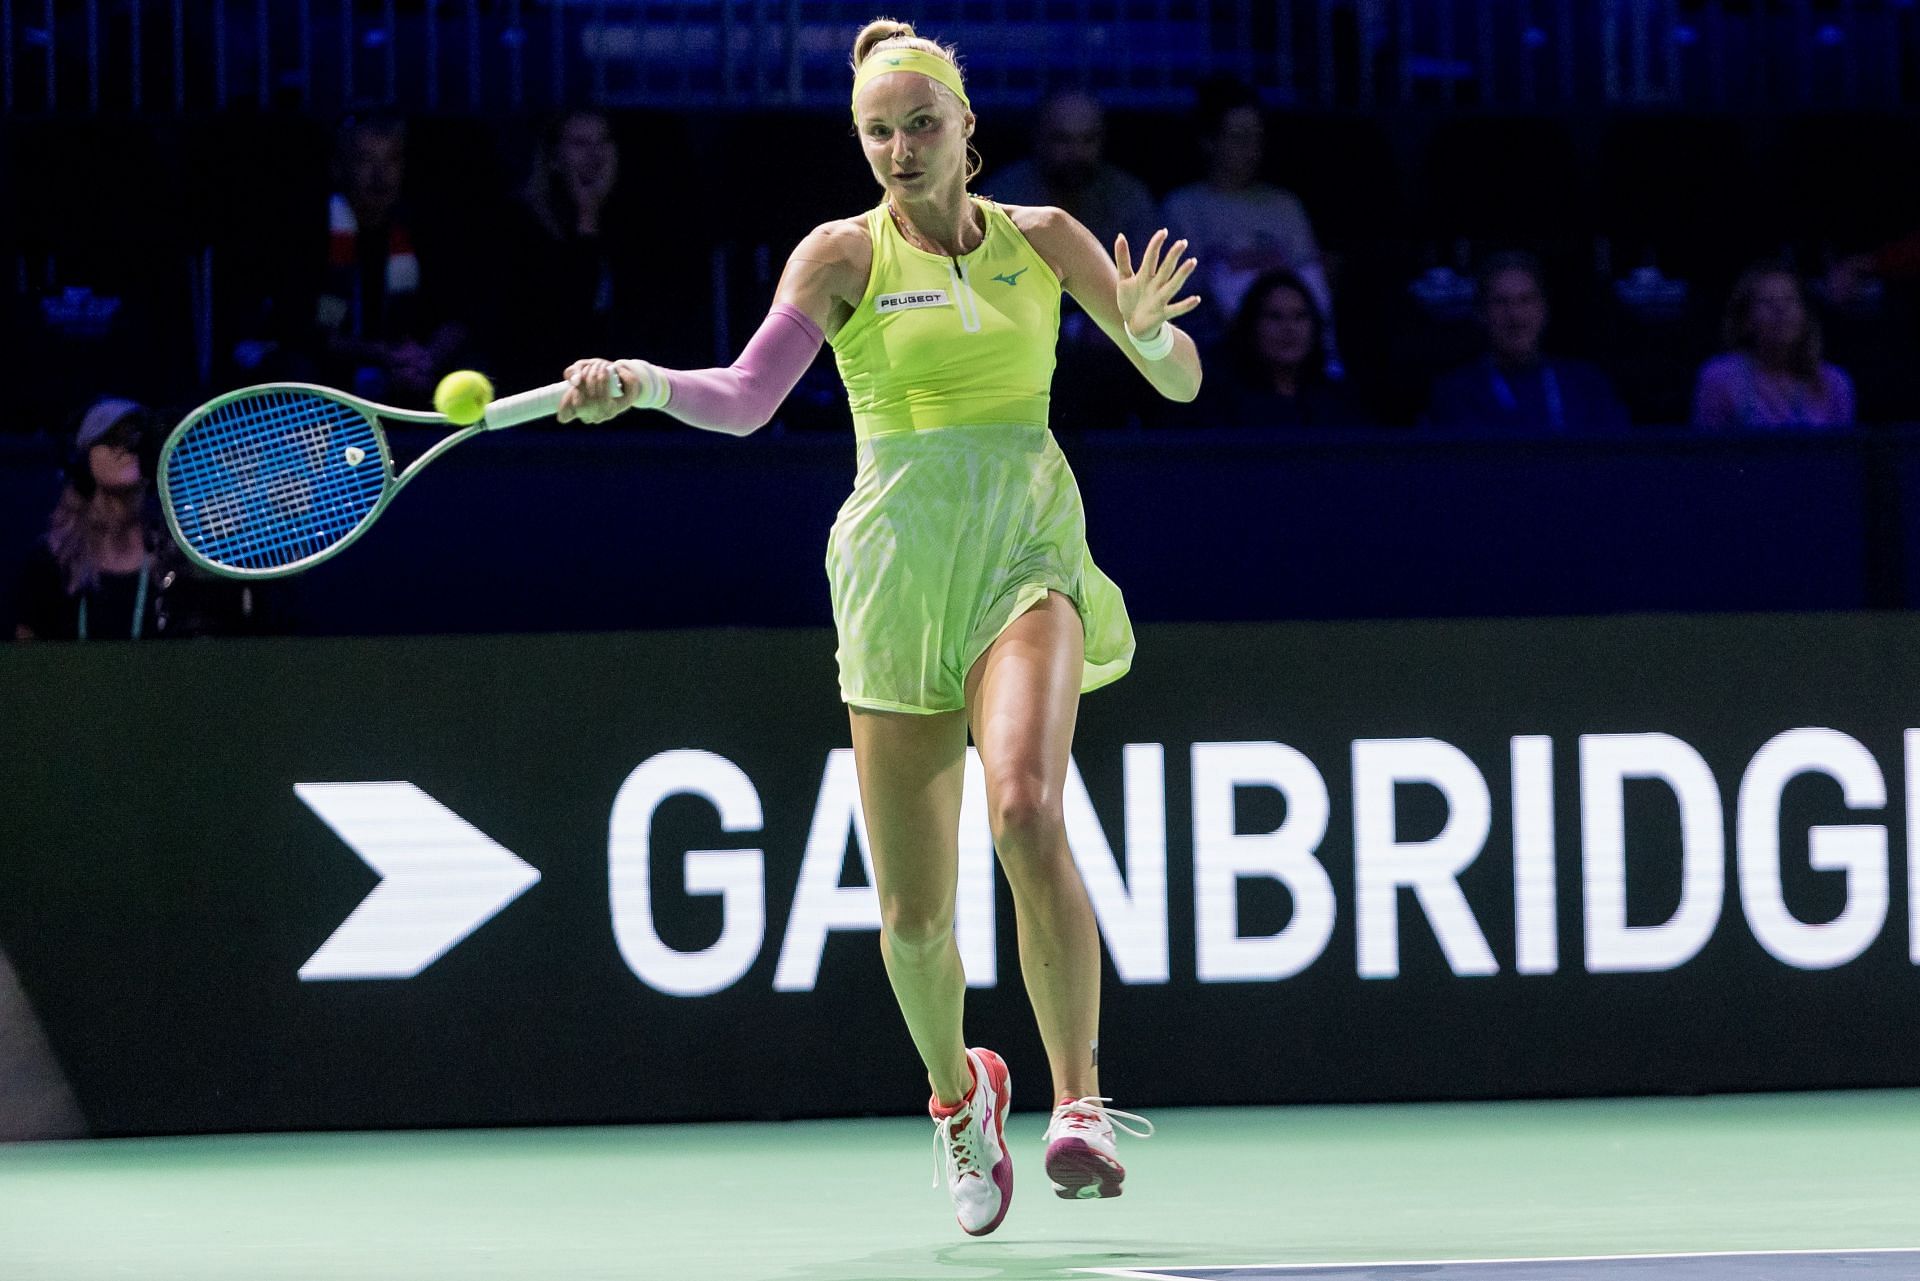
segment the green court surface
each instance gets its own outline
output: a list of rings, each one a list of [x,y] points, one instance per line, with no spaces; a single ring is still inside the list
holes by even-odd
[[[1125,1197],[1101,1203],[1058,1200],[1038,1170],[1042,1115],[1013,1118],[1017,1191],[1007,1222],[991,1238],[966,1239],[932,1178],[932,1127],[919,1119],[534,1130],[328,1134],[27,1144],[0,1148],[0,1276],[4,1281],[366,1279],[750,1278],[771,1281],[1062,1279],[1117,1273],[1250,1277],[1501,1277],[1500,1270],[1302,1269],[1298,1265],[1404,1260],[1525,1259],[1704,1252],[1885,1250],[1920,1246],[1920,1091],[1614,1101],[1154,1111],[1159,1136],[1121,1149],[1131,1168]],[[1722,1259],[1712,1277],[1920,1276],[1920,1256],[1859,1255],[1859,1260]],[[1597,1281],[1693,1276],[1643,1262],[1564,1273]]]

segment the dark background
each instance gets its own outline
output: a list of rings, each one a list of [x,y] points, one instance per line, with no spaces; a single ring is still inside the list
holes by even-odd
[[[1757,260],[1783,260],[1817,286],[1835,260],[1874,250],[1920,227],[1920,88],[1908,102],[1871,108],[1786,100],[1735,111],[1612,102],[1579,107],[1412,105],[1334,111],[1267,95],[1265,179],[1301,197],[1326,255],[1346,380],[1373,422],[1408,427],[1424,412],[1431,380],[1481,352],[1472,309],[1433,313],[1415,304],[1409,286],[1435,267],[1471,274],[1490,253],[1520,248],[1541,259],[1552,306],[1546,349],[1598,360],[1643,428],[1686,424],[1698,365],[1721,349],[1722,311],[1735,277]],[[321,256],[336,115],[240,104],[215,114],[0,113],[0,253],[14,270],[3,330],[22,365],[38,371],[0,421],[0,432],[63,431],[93,397],[111,390],[184,412],[212,393],[259,380],[235,361],[235,344],[260,335],[256,309],[291,264]],[[677,108],[608,106],[626,174],[615,239],[646,258],[653,293],[624,350],[676,368],[729,363],[764,316],[786,257],[813,226],[872,207],[878,194],[836,99],[834,109],[728,101]],[[510,216],[548,109],[414,112],[408,117],[406,196],[439,304],[480,329],[525,275],[532,252]],[[1907,374],[1920,333],[1920,283],[1894,279],[1880,296],[1839,307],[1815,293],[1829,357],[1854,379],[1863,423],[1920,421],[1920,391]],[[1157,199],[1205,174],[1188,90],[1147,108],[1109,99],[1107,159],[1146,182]],[[1055,388],[1055,422],[1102,429],[1167,416],[1141,384],[1127,396],[1104,384],[1122,365],[1077,366],[1070,350]],[[993,196],[995,172],[1028,155],[1037,93],[981,105],[979,193]],[[780,410],[782,430],[845,431],[849,418],[828,362]],[[97,333],[55,324],[46,309],[75,286],[120,304]],[[1647,265],[1686,288],[1674,311],[1653,313],[1627,302],[1618,286]],[[513,358],[478,332],[463,361],[497,371]],[[1920,34],[1903,51],[1920,85]],[[752,185],[740,187],[740,157],[750,158]]]
[[[1635,441],[1408,440],[1349,432],[1334,440],[1255,432],[1063,433],[1062,443],[1083,489],[1093,556],[1124,591],[1134,619],[1148,622],[1596,614],[1638,611],[1792,611],[1906,607],[1920,601],[1920,499],[1920,432],[1883,430],[1871,435],[1646,439]],[[455,449],[405,492],[352,550],[313,571],[255,589],[277,629],[318,635],[629,629],[727,625],[830,625],[824,558],[827,529],[852,486],[853,450],[844,438],[729,438],[603,427],[586,434],[549,427],[489,435]],[[18,533],[0,544],[0,618],[16,571],[58,490],[59,472],[47,450],[0,440],[0,522]],[[436,437],[403,435],[403,461]]]

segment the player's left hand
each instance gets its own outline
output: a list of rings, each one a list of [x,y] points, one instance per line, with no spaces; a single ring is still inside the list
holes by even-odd
[[[1168,231],[1163,227],[1150,238],[1142,253],[1138,271],[1134,268],[1125,234],[1116,236],[1113,253],[1117,276],[1116,305],[1129,331],[1138,339],[1150,341],[1158,334],[1160,325],[1198,307],[1203,299],[1195,295],[1174,299],[1197,266],[1197,258],[1180,259],[1189,242],[1183,238],[1167,247]]]

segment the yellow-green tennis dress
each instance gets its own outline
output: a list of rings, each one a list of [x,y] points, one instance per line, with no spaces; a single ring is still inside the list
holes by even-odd
[[[907,244],[883,204],[865,215],[874,250],[868,286],[854,315],[830,341],[851,402],[857,441],[857,479],[831,530],[826,561],[839,644],[837,655],[843,701],[868,708],[932,714],[962,708],[965,674],[1008,625],[1053,589],[1074,601],[1086,631],[1082,691],[1108,684],[1127,672],[1136,645],[1121,593],[1090,558],[1078,486],[1047,424],[1059,320],[1060,282],[1001,208],[978,200],[987,234],[977,249],[953,260]]]

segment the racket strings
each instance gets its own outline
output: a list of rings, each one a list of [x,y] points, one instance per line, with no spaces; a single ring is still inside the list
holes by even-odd
[[[319,554],[350,536],[375,511],[386,485],[386,466],[377,429],[363,413],[349,405],[310,392],[271,391],[245,395],[216,408],[174,440],[167,468],[168,494],[182,538],[205,559],[232,569],[280,569]]]

